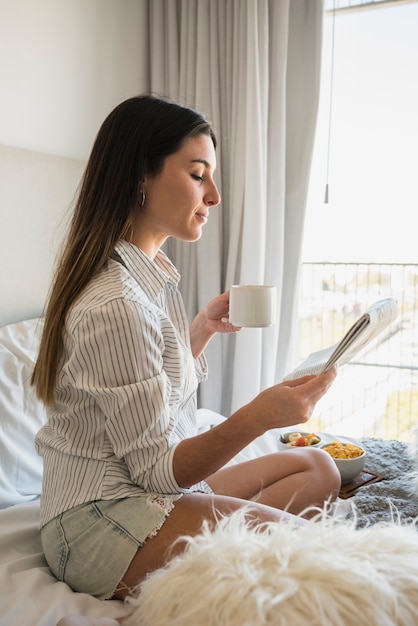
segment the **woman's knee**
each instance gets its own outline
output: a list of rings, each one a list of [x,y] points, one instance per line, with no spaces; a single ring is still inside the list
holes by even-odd
[[[335,497],[337,496],[341,486],[341,477],[338,469],[333,459],[328,453],[320,449],[317,448],[307,451],[307,460],[309,463],[309,470],[312,474],[315,480]]]

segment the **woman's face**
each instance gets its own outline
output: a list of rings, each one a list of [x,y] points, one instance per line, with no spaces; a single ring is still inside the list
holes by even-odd
[[[216,158],[214,146],[210,136],[203,134],[188,139],[179,151],[169,156],[165,159],[162,171],[157,176],[145,178],[140,188],[145,194],[145,205],[138,208],[135,220],[133,242],[152,258],[168,237],[173,237],[186,241],[196,241],[201,237],[202,229],[209,217],[210,208],[219,204],[220,196],[214,181],[213,176],[216,165]]]

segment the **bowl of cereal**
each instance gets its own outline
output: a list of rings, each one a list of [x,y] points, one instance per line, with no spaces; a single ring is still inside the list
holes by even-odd
[[[308,447],[318,447],[321,445],[322,441],[321,437],[315,433],[311,432],[303,431],[292,431],[288,432],[285,432],[280,435],[278,439],[278,443],[280,448],[285,449],[289,448]]]
[[[354,441],[343,441],[335,440],[331,442],[322,444],[321,448],[331,456],[336,464],[340,472],[342,484],[346,484],[352,481],[364,468],[366,455],[366,451]]]

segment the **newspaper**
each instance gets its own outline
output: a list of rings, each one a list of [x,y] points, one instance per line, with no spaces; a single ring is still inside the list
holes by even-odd
[[[284,380],[289,380],[308,375],[324,373],[337,364],[341,366],[348,362],[361,351],[389,325],[397,316],[397,306],[395,300],[391,298],[385,298],[374,303],[364,314],[360,316],[343,337],[340,342],[329,347],[313,353],[294,370],[285,376]]]

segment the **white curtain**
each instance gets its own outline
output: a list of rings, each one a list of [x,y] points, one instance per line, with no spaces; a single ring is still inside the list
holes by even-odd
[[[221,206],[213,209],[201,240],[195,244],[170,241],[167,251],[182,275],[181,288],[190,318],[211,298],[235,284],[272,284],[278,287],[278,320],[276,326],[268,329],[245,329],[235,336],[216,336],[207,350],[210,371],[209,380],[201,386],[199,402],[202,406],[227,415],[251,399],[262,389],[280,380],[290,365],[291,341],[296,331],[295,314],[305,207],[318,102],[323,8],[323,0],[149,0],[149,69],[150,91],[192,106],[209,116],[219,137],[217,182],[222,196]]]

